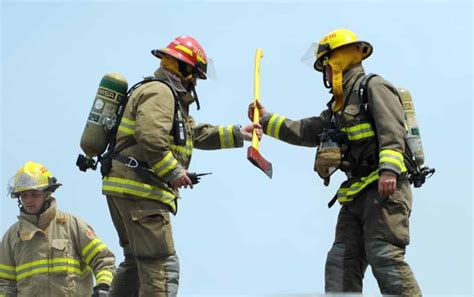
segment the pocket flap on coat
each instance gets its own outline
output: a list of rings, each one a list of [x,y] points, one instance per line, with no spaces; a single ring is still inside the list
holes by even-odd
[[[345,113],[349,115],[354,116],[358,115],[360,111],[360,105],[354,104],[350,104],[349,106],[348,104],[344,110]]]
[[[66,249],[68,243],[68,239],[53,239],[51,242],[51,247],[57,250],[58,250],[62,251]]]
[[[131,217],[133,221],[139,221],[145,218],[158,216],[158,217],[162,218],[164,222],[169,223],[169,222],[167,218],[168,211],[159,209],[154,209],[150,210],[139,210],[131,211]]]

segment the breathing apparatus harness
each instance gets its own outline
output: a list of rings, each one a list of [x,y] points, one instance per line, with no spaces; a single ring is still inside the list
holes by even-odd
[[[175,104],[173,126],[171,133],[172,133],[176,145],[182,145],[186,144],[186,136],[185,121],[183,116],[179,99],[179,94],[174,89],[168,81],[151,77],[146,77],[145,79],[132,86],[127,92],[127,94],[124,98],[123,102],[121,102],[116,114],[117,123],[120,123],[124,113],[126,104],[128,103],[128,100],[134,91],[145,84],[152,82],[161,82],[168,86],[172,92],[175,99]],[[116,136],[118,128],[117,124],[111,131],[112,136],[107,151],[104,155],[98,157],[98,160],[101,164],[101,173],[103,177],[107,176],[110,172],[112,168],[112,159],[118,160],[130,168],[137,168],[149,171],[149,166],[147,162],[138,160],[133,157],[120,155],[120,152],[134,144],[134,143],[120,148],[120,150],[116,150]]]
[[[415,188],[419,188],[425,183],[426,179],[432,176],[435,172],[435,168],[430,168],[426,166],[421,167],[416,164],[414,154],[409,146],[407,142],[407,138],[405,136],[405,147],[404,162],[407,169],[407,177],[410,183],[414,185]],[[368,84],[370,80],[379,75],[373,74],[367,74],[362,80],[360,84],[358,94],[363,107],[367,112],[370,116],[370,120],[374,128],[376,127],[372,116],[370,112],[370,107],[368,99]],[[403,104],[401,99],[399,95],[398,96],[401,104]]]
[[[329,113],[330,120],[327,122],[327,126],[323,133],[320,134],[320,144],[317,151],[315,163],[315,171],[317,171],[319,176],[324,179],[324,185],[328,186],[330,182],[330,176],[333,173],[343,165],[344,158],[344,154],[348,149],[350,143],[346,133],[336,128],[334,113],[335,113],[332,108],[332,105],[334,101],[334,96],[333,99],[329,101],[327,105]],[[340,152],[340,160],[339,165],[335,167],[333,171],[329,173],[329,176],[323,176],[317,168],[318,158],[323,148],[327,147],[339,148]],[[349,94],[352,93],[356,83],[354,83],[351,88]],[[324,76],[325,86],[329,87],[331,86],[326,85],[327,81],[325,74]],[[347,102],[347,100],[342,109],[343,111]],[[360,77],[355,79],[357,83],[357,81]],[[324,72],[325,68],[328,66],[324,66]],[[345,118],[342,117],[345,122]],[[347,126],[345,123],[343,126]]]
[[[407,169],[407,178],[411,184],[413,184],[415,188],[419,188],[425,183],[426,179],[430,177],[435,173],[435,169],[426,166],[420,167],[416,164],[414,154],[408,145],[405,136],[405,147],[404,162]],[[347,149],[350,145],[350,142],[347,137],[346,133],[336,129],[334,121],[334,113],[331,107],[333,100],[331,100],[328,104],[330,120],[325,131],[320,136],[320,147],[324,145],[325,142],[334,142],[342,149],[345,145]],[[359,95],[361,106],[369,116],[369,120],[375,129],[375,124],[374,119],[370,111],[370,107],[368,99],[368,82],[377,74],[360,74],[355,80],[350,90],[349,94],[352,94],[354,88],[359,80],[362,79],[359,85],[358,95]],[[376,153],[373,164],[365,164],[366,169],[361,171],[369,171],[377,166],[378,162],[378,153]],[[357,164],[349,166],[352,168],[356,169],[361,167],[365,161],[357,160]],[[330,209],[337,200],[337,194],[327,203]],[[343,163],[345,150],[341,149],[341,166]],[[326,187],[329,183],[329,177],[323,178]],[[346,99],[342,110],[346,109],[347,101]],[[344,123],[347,121],[342,117]],[[369,161],[368,163],[373,163]]]

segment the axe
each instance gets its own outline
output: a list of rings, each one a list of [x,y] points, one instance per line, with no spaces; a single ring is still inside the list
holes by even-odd
[[[254,130],[252,136],[252,145],[248,148],[247,157],[249,161],[264,172],[268,177],[272,178],[272,164],[263,158],[259,151],[259,141],[255,129]],[[259,123],[260,119],[260,115],[257,106],[257,102],[260,96],[260,61],[263,56],[263,49],[257,49],[255,57],[254,78],[254,104],[253,123]]]

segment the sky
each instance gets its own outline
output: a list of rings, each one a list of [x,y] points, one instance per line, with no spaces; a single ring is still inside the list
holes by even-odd
[[[121,261],[123,257],[101,188],[100,172],[83,173],[75,166],[81,135],[102,75],[111,72],[121,72],[128,80],[130,85],[153,73],[160,61],[150,54],[151,49],[164,47],[178,35],[190,35],[198,40],[213,60],[218,78],[213,81],[199,81],[198,90],[202,110],[190,109],[196,121],[221,125],[248,123],[246,112],[253,95],[253,66],[255,50],[262,47],[264,54],[261,64],[261,100],[267,110],[295,119],[318,115],[330,98],[322,83],[321,75],[300,61],[309,46],[334,29],[347,27],[374,46],[374,52],[363,64],[367,73],[377,73],[395,85],[409,89],[413,96],[424,147],[426,163],[436,169],[436,173],[422,188],[413,190],[414,201],[410,224],[411,241],[406,257],[425,295],[442,296],[469,295],[473,293],[473,143],[473,96],[472,25],[473,6],[470,1],[325,1],[100,1],[1,1],[1,183],[6,186],[9,179],[26,161],[32,160],[46,165],[63,185],[55,194],[60,208],[85,219]],[[345,177],[338,173],[327,188],[313,170],[315,148],[296,147],[265,136],[260,145],[260,153],[273,164],[274,172],[271,180],[246,160],[246,148],[215,151],[194,151],[190,171],[214,173],[204,177],[194,189],[182,191],[178,214],[172,220],[175,243],[181,265],[180,296],[238,295],[247,296],[305,296],[324,293],[324,264],[333,240],[339,204],[328,210],[327,204]],[[0,200],[0,234],[4,233],[17,219],[17,202],[9,198],[5,189]],[[364,293],[371,297],[379,294],[377,284],[369,269],[364,280]]]

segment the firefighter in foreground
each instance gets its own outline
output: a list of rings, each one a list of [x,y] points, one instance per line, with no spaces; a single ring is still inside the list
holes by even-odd
[[[96,235],[91,227],[84,221],[70,214],[65,213],[57,209],[56,200],[51,195],[61,185],[48,169],[42,165],[30,161],[17,171],[9,187],[12,198],[17,198],[20,209],[19,221],[10,227],[2,239],[0,255],[0,296],[91,296],[100,297],[105,296],[112,281],[115,268],[115,258],[105,245]],[[96,286],[93,288],[93,275],[95,275]]]
[[[175,39],[165,48],[152,50],[152,54],[161,60],[161,67],[155,71],[154,77],[147,80],[132,92],[127,103],[116,137],[116,146],[111,156],[111,169],[103,179],[103,192],[106,196],[112,219],[118,233],[120,244],[123,248],[125,259],[119,266],[111,287],[110,296],[177,296],[179,281],[179,262],[175,250],[170,221],[170,212],[175,215],[178,209],[179,188],[193,187],[193,183],[187,171],[190,163],[193,148],[211,150],[243,147],[243,140],[250,140],[253,129],[257,128],[257,133],[261,136],[262,132],[259,124],[252,124],[241,128],[239,125],[221,126],[214,126],[207,124],[196,125],[189,112],[190,105],[194,102],[200,109],[195,87],[198,79],[206,79],[208,62],[204,49],[194,38],[182,36]]]
[[[409,218],[412,207],[412,196],[409,181],[406,176],[407,169],[404,163],[405,153],[405,134],[404,111],[397,94],[397,89],[379,76],[373,78],[368,85],[368,104],[363,104],[357,91],[365,74],[361,62],[372,53],[372,46],[367,42],[359,41],[354,33],[343,28],[332,32],[322,38],[315,51],[316,57],[314,68],[322,73],[325,86],[331,90],[332,97],[322,115],[294,121],[275,113],[267,112],[260,103],[259,108],[262,116],[261,123],[264,133],[293,145],[318,147],[315,164],[315,169],[327,186],[331,175],[337,168],[345,172],[347,179],[340,187],[335,197],[342,206],[339,213],[334,244],[328,254],[325,271],[325,292],[362,292],[363,279],[366,268],[370,264],[382,294],[413,296],[421,295],[420,289],[410,268],[404,259],[405,249],[409,242]],[[253,113],[253,103],[249,107],[249,118]]]

